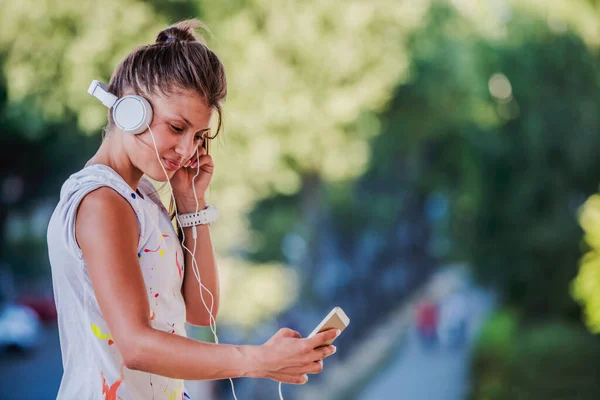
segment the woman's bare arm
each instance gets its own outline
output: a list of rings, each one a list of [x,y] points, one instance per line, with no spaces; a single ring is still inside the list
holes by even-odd
[[[76,237],[88,269],[97,299],[113,339],[123,358],[126,367],[174,378],[195,380],[218,379],[246,376],[259,376],[260,355],[257,346],[237,346],[206,343],[153,329],[150,324],[150,309],[145,286],[137,255],[137,247],[139,231],[134,213],[127,201],[110,188],[103,187],[85,196],[79,207],[76,220]]]
[[[184,251],[185,257],[185,272],[182,292],[186,303],[186,314],[187,322],[194,325],[203,326],[209,326],[211,322],[209,310],[212,304],[212,316],[216,320],[220,302],[219,273],[215,255],[212,243],[210,229],[208,225],[200,225],[196,227],[197,231],[195,258],[202,283],[202,298],[200,294],[200,285],[193,270],[192,257],[187,251]],[[194,247],[194,241],[191,227],[184,228],[185,238],[185,246],[192,251]]]

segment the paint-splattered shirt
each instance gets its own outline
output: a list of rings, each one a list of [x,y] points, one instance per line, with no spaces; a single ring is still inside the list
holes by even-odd
[[[186,337],[185,327],[186,311],[182,292],[183,272],[183,252],[167,212],[154,192],[153,184],[144,176],[138,187],[138,193],[134,192],[114,170],[105,165],[94,165],[85,168],[71,176],[62,187],[59,202],[50,220],[47,236],[55,299],[58,312],[58,321],[64,373],[57,399],[116,400],[177,400],[189,398],[184,390],[184,381],[143,372],[130,370],[123,365],[123,360],[112,338],[95,296],[88,271],[75,237],[75,219],[77,209],[82,199],[90,192],[104,186],[110,187],[127,200],[135,213],[140,231],[137,251],[151,309],[149,317],[153,328]]]

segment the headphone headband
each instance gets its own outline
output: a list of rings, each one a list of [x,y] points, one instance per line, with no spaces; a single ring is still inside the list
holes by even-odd
[[[110,108],[114,105],[118,98],[114,95],[108,91],[108,87],[106,84],[102,83],[97,80],[93,80],[89,88],[88,89],[88,93],[93,96],[99,99],[106,107]]]

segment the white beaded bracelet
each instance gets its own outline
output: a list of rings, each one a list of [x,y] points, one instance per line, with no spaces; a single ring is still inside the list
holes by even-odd
[[[196,213],[178,214],[178,221],[181,228],[191,227],[197,225],[209,224],[216,221],[218,218],[218,210],[208,204],[206,208]]]

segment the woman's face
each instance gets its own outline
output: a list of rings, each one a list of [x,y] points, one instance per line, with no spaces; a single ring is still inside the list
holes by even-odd
[[[153,118],[150,126],[152,134],[149,129],[138,135],[128,135],[124,143],[131,161],[135,167],[154,180],[162,182],[167,180],[165,174],[158,161],[157,152],[170,180],[178,169],[191,159],[196,160],[196,150],[200,151],[200,156],[207,154],[202,144],[210,134],[210,125],[213,112],[213,108],[208,106],[204,98],[194,91],[177,91],[167,96],[158,94],[148,98],[153,110]]]

